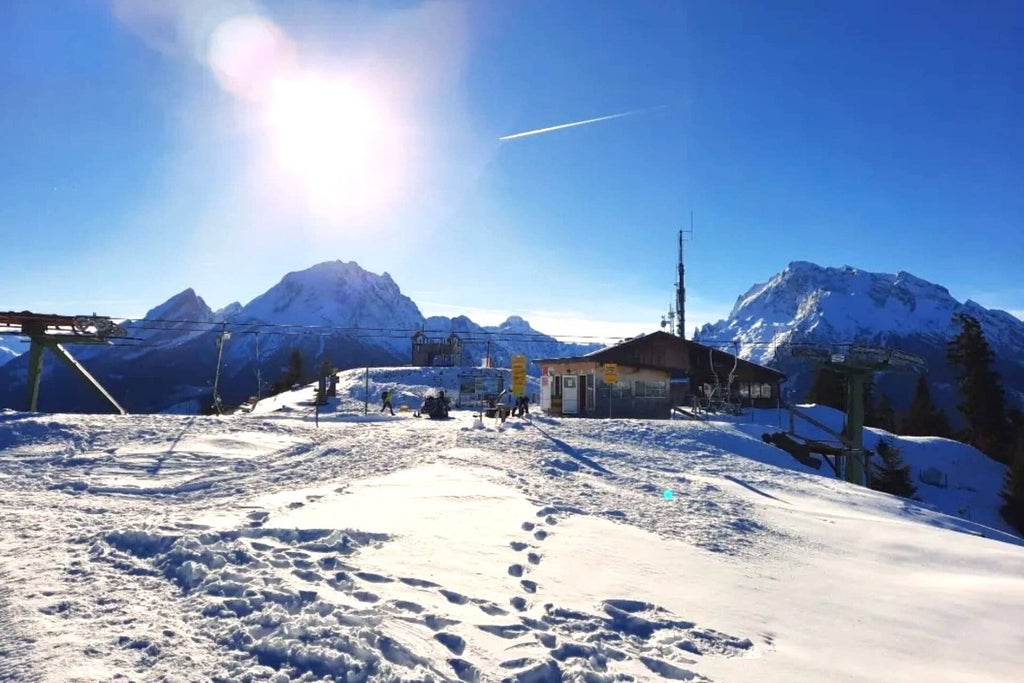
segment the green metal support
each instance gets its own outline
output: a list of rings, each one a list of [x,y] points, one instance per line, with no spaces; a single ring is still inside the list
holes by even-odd
[[[28,383],[29,391],[27,406],[27,410],[31,412],[36,412],[38,407],[38,400],[42,369],[43,352],[45,345],[44,341],[32,336],[29,354]]]
[[[55,341],[49,340],[45,345],[76,374],[80,377],[96,391],[118,414],[124,415],[128,413],[99,382],[77,361],[73,358],[63,345]]]
[[[868,485],[868,456],[863,447],[863,431],[865,416],[865,389],[869,378],[876,372],[910,372],[922,370],[926,365],[921,358],[898,350],[855,344],[823,345],[808,343],[779,348],[779,352],[795,357],[805,358],[842,376],[846,380],[847,394],[847,410],[846,421],[840,438],[846,454],[836,456],[837,475],[849,482],[861,485]],[[800,415],[820,428],[825,427],[808,416]],[[791,432],[793,431],[791,408]]]
[[[865,417],[864,395],[866,380],[871,372],[846,371],[847,387],[847,413],[844,434],[847,439],[850,452],[845,458],[845,481],[862,485],[868,484],[864,465],[863,444],[863,429]]]

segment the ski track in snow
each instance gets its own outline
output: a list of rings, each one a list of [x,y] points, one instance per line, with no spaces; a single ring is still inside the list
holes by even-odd
[[[722,633],[653,604],[612,595],[589,611],[564,608],[545,598],[545,586],[530,576],[544,561],[544,546],[566,518],[584,514],[636,525],[739,561],[752,554],[772,554],[783,534],[759,519],[744,496],[770,487],[784,504],[784,479],[776,469],[751,460],[707,451],[690,432],[708,425],[655,424],[640,431],[643,459],[616,448],[616,425],[588,426],[540,417],[474,428],[468,414],[446,422],[401,418],[358,422],[322,422],[319,428],[301,419],[76,416],[4,416],[0,423],[0,471],[5,488],[0,513],[6,544],[22,544],[26,564],[6,570],[34,579],[22,587],[10,582],[20,606],[35,610],[38,632],[51,635],[74,623],[89,640],[67,643],[64,651],[41,653],[28,648],[10,604],[0,599],[0,652],[18,651],[3,660],[0,680],[57,680],[69,671],[85,680],[106,680],[116,671],[141,680],[181,680],[181,671],[201,680],[273,680],[280,674],[354,680],[492,680],[473,646],[476,631],[506,642],[512,656],[499,663],[503,678],[522,681],[633,680],[610,672],[620,662],[633,662],[651,677],[673,680],[710,680],[697,671],[702,657],[757,656],[758,646],[745,636]],[[237,528],[216,528],[194,521],[256,496],[327,486],[330,496],[343,496],[348,482],[434,462],[496,469],[535,504],[536,512],[508,542],[509,595],[503,605],[414,576],[393,576],[360,568],[360,552],[390,543],[390,536],[367,529],[290,529],[267,526],[272,510],[252,509]],[[262,441],[277,446],[256,454],[243,445]],[[665,487],[676,492],[670,503],[660,496]],[[678,514],[664,515],[668,504],[678,506]],[[63,565],[44,562],[63,554]]]

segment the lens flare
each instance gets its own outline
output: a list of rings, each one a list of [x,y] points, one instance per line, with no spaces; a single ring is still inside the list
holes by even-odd
[[[217,80],[223,88],[234,95],[249,99],[260,99],[266,96],[270,87],[281,74],[292,67],[294,59],[292,45],[286,36],[273,22],[259,15],[248,14],[231,17],[219,23],[210,35],[207,51],[207,62]]]

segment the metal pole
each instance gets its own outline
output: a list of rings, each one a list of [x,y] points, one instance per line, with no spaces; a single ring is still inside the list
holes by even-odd
[[[222,323],[222,332],[218,340],[218,355],[213,392],[214,408],[217,414],[221,414],[221,402],[219,394],[219,380],[222,356],[226,327],[226,323]]]
[[[368,372],[369,368],[367,367],[365,371],[365,377],[364,384],[365,382],[364,399],[364,415],[367,415],[368,411],[369,388],[368,381]]]
[[[867,374],[855,371],[848,374],[847,379],[847,411],[846,436],[850,442],[851,454],[847,459],[846,474],[845,479],[850,482],[866,486],[866,469],[863,462],[863,449],[862,436],[865,412],[864,399],[864,391]]]
[[[29,354],[29,398],[27,408],[29,412],[37,412],[38,400],[41,377],[44,343],[32,336]]]
[[[257,403],[261,398],[261,389],[262,385],[261,378],[260,357],[259,346],[259,333],[258,330],[255,334],[256,344],[256,355],[257,365],[256,369],[257,385]]]

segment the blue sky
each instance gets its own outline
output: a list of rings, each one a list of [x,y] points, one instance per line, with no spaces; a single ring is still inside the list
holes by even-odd
[[[181,290],[191,286],[214,307],[255,298],[289,272],[326,260],[354,260],[373,272],[388,272],[426,314],[466,314],[485,325],[519,313],[543,331],[622,335],[653,329],[673,298],[676,233],[695,214],[695,233],[687,249],[688,328],[726,316],[737,296],[797,259],[884,272],[903,270],[948,287],[953,295],[1024,315],[1024,71],[1024,2],[576,2],[381,2],[204,0],[9,0],[0,6],[0,239],[7,255],[0,277],[0,309],[137,316]],[[501,142],[500,136],[632,110],[627,117]]]

